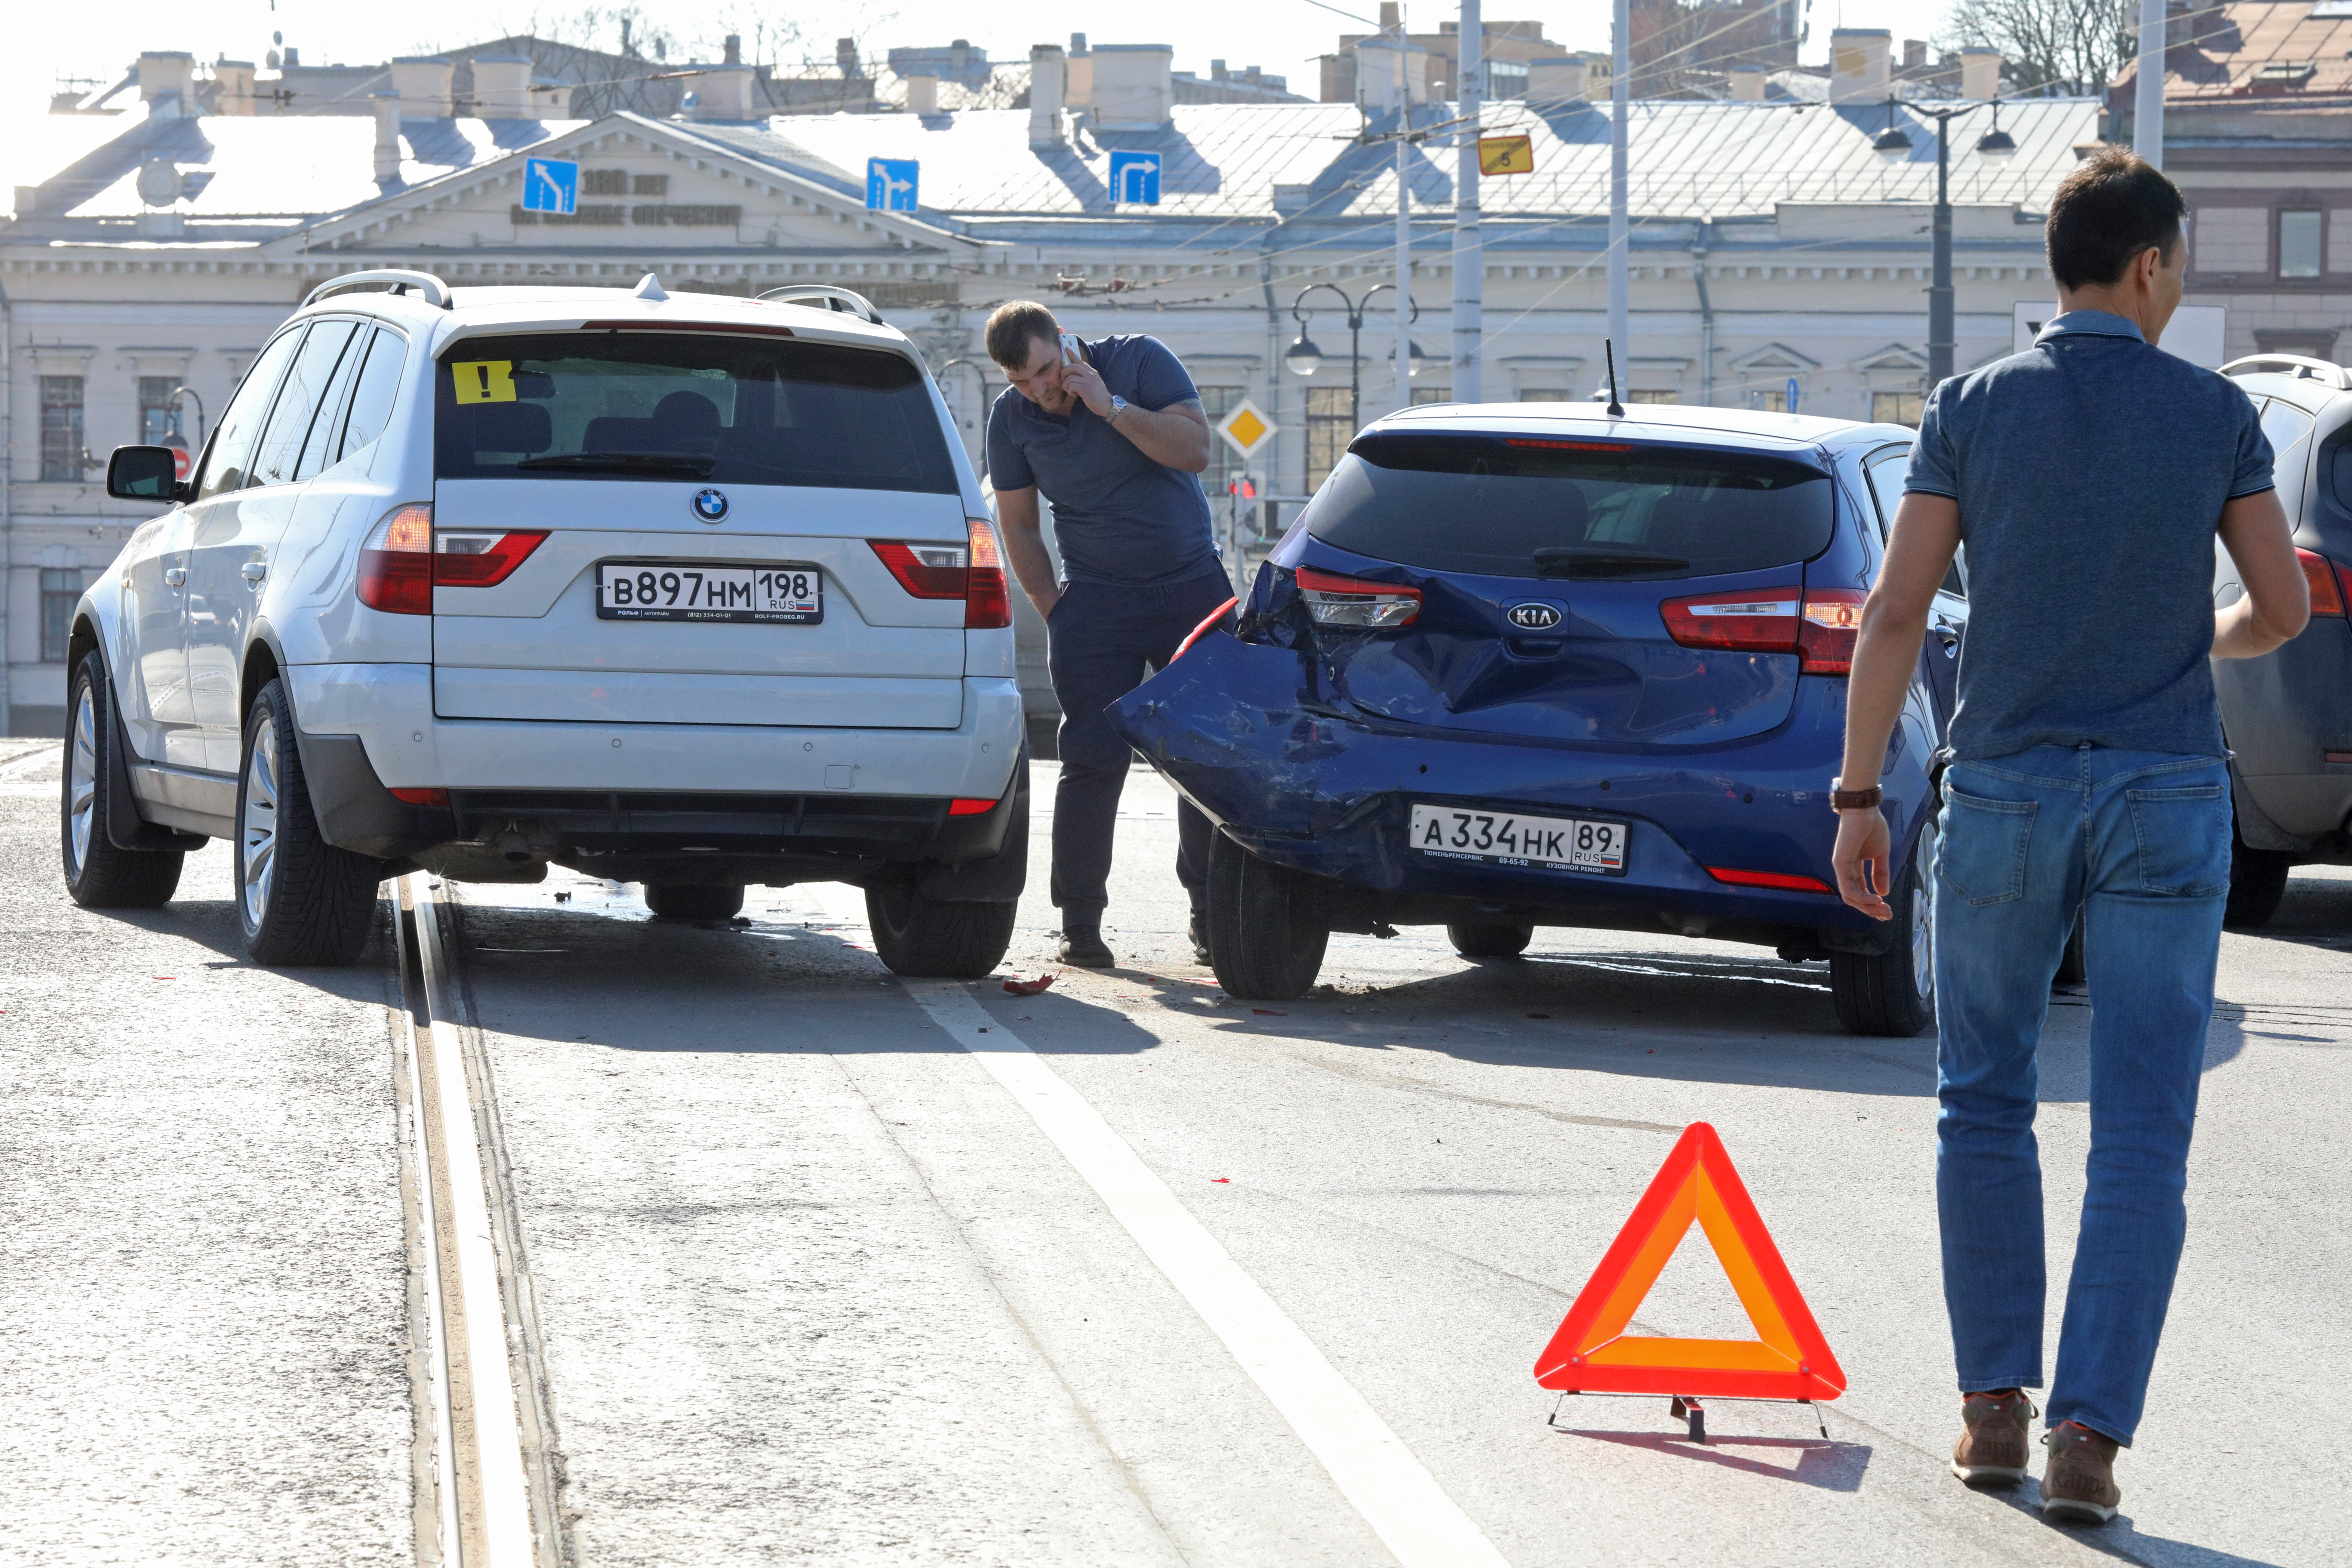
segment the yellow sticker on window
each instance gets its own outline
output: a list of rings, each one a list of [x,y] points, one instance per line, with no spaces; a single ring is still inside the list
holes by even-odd
[[[512,361],[491,361],[488,362],[456,362],[451,364],[457,402],[460,405],[517,401],[517,393],[511,378]]]

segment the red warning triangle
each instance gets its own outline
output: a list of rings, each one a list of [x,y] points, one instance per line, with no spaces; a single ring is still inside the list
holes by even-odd
[[[1700,1121],[1687,1127],[1535,1365],[1536,1379],[1544,1389],[1571,1392],[1829,1400],[1843,1393],[1846,1381],[1712,1126]],[[1754,1342],[1626,1335],[1624,1330],[1694,1221],[1699,1223],[1759,1335]]]

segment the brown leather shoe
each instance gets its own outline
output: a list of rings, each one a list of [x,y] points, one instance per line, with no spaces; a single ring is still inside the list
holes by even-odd
[[[2003,1487],[2017,1484],[2026,1477],[2029,1460],[2031,1423],[2039,1413],[2021,1390],[1972,1393],[1964,1396],[1963,1420],[1966,1427],[1954,1450],[1950,1470],[1962,1482],[1976,1487]]]
[[[2051,1430],[2042,1438],[2050,1452],[2042,1489],[2042,1507],[2046,1516],[2064,1522],[2095,1525],[2105,1524],[2116,1515],[2121,1494],[2113,1476],[2113,1462],[2120,1446],[2112,1438],[2070,1420]]]

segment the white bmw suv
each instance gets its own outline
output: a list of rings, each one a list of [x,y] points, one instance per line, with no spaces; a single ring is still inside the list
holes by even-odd
[[[109,493],[172,506],[140,528],[74,616],[62,829],[63,870],[86,907],[156,907],[172,897],[184,853],[215,837],[235,844],[240,914],[250,952],[264,963],[351,963],[366,940],[381,879],[414,868],[461,881],[538,881],[550,863],[643,885],[656,913],[719,919],[740,909],[745,885],[843,879],[864,886],[878,952],[900,973],[980,975],[1002,959],[1026,870],[1027,772],[1006,577],[982,491],[919,352],[856,294],[806,286],[752,300],[667,294],[650,274],[635,289],[449,288],[427,273],[372,270],[319,288],[260,353],[184,481],[166,447],[117,448]]]

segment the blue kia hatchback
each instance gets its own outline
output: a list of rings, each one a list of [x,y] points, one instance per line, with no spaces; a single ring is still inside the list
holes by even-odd
[[[1537,925],[1619,930],[1761,943],[1792,962],[1827,962],[1839,1018],[1856,1033],[1912,1036],[1933,1019],[1934,763],[1948,717],[1966,607],[1958,570],[1948,581],[1881,778],[1899,853],[1891,922],[1869,921],[1835,894],[1828,791],[1840,764],[1847,677],[1864,597],[1878,569],[1912,435],[1907,428],[1719,408],[1641,405],[1621,417],[1587,404],[1415,407],[1364,428],[1261,571],[1228,631],[1213,629],[1112,710],[1130,742],[1216,824],[1207,926],[1217,978],[1237,997],[1294,998],[1313,984],[1331,931],[1389,935],[1396,925],[1442,923],[1465,956],[1506,958],[1525,950]]]

